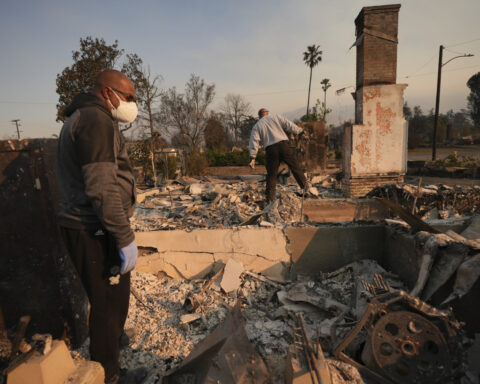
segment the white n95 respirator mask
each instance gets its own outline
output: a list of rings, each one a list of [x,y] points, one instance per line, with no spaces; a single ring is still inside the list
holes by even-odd
[[[132,123],[136,118],[138,114],[138,109],[137,105],[134,101],[128,102],[121,100],[117,94],[114,90],[110,88],[110,90],[114,93],[118,100],[119,104],[117,108],[114,107],[110,100],[108,100],[112,108],[111,111],[113,118],[117,121],[125,123]]]

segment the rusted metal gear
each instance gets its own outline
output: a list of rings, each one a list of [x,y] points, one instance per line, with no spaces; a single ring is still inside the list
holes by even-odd
[[[419,314],[408,311],[398,311],[387,313],[379,318],[369,333],[362,357],[366,366],[397,383],[432,383],[440,381],[451,372],[449,348],[442,333],[435,324]]]

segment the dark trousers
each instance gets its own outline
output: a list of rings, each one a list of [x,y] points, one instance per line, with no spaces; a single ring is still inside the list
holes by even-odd
[[[121,276],[119,284],[109,285],[110,267],[119,263],[118,251],[113,236],[105,230],[99,231],[91,231],[61,228],[62,237],[69,253],[86,291],[91,305],[89,320],[90,342],[90,359],[101,363],[105,370],[105,375],[107,379],[119,373],[119,339],[123,332],[125,321],[128,313],[130,289],[130,273]]]
[[[290,169],[296,181],[302,189],[305,187],[306,183],[305,175],[299,165],[294,153],[288,145],[288,141],[281,141],[267,147],[266,148],[266,165],[267,173],[266,194],[267,202],[271,202],[275,199],[276,191],[276,186],[280,161],[284,161]]]

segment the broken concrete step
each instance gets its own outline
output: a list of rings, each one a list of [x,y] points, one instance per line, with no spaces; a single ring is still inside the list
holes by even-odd
[[[62,384],[76,369],[74,362],[64,341],[60,340],[53,340],[50,352],[46,355],[36,352],[27,360],[16,367],[7,374],[7,384]]]

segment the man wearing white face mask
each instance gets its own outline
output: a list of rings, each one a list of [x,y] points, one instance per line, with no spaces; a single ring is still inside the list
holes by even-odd
[[[128,311],[130,287],[130,272],[136,265],[138,251],[129,222],[135,203],[135,182],[123,138],[115,121],[132,123],[137,115],[134,85],[123,73],[113,70],[105,70],[98,76],[92,92],[77,95],[66,111],[67,118],[60,133],[57,155],[57,176],[60,189],[65,200],[58,216],[64,242],[86,290],[91,306],[89,322],[90,332],[90,352],[92,360],[100,362],[105,369],[106,383],[117,383],[119,379],[119,343]],[[119,283],[112,285],[110,277],[120,271]]]

